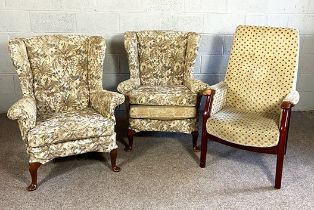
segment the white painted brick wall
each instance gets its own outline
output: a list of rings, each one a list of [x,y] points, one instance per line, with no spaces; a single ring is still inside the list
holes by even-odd
[[[9,106],[21,97],[21,93],[18,79],[10,59],[7,48],[8,40],[17,37],[25,37],[50,33],[90,34],[103,35],[107,41],[106,57],[104,61],[104,87],[115,91],[118,83],[129,78],[128,64],[123,45],[123,32],[130,30],[143,30],[147,29],[195,31],[202,34],[201,44],[194,73],[195,77],[208,83],[213,84],[223,80],[232,43],[235,27],[240,24],[249,24],[299,28],[301,35],[300,61],[297,87],[301,95],[301,100],[296,109],[301,110],[314,110],[314,0],[308,0],[169,0],[41,0],[0,0],[0,112],[6,112]]]

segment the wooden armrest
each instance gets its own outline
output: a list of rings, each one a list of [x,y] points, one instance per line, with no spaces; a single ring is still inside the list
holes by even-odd
[[[289,101],[283,101],[281,104],[281,108],[284,109],[288,109],[293,107],[295,105]]]
[[[215,94],[215,90],[213,89],[207,88],[209,89],[205,89],[202,93],[202,95],[207,96],[214,95]]]

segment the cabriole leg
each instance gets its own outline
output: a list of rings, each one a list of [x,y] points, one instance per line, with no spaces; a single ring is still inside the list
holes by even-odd
[[[29,170],[32,180],[31,184],[27,187],[27,191],[33,191],[37,189],[37,172],[38,168],[42,165],[40,164],[42,163],[36,162],[33,163],[29,163]]]
[[[133,147],[133,137],[136,132],[134,130],[130,129],[128,129],[128,133],[127,133],[129,144],[127,145],[126,146],[124,150],[127,152],[131,151]]]
[[[117,172],[119,172],[121,170],[116,164],[117,153],[117,149],[114,149],[110,151],[111,164],[112,170],[112,171]]]

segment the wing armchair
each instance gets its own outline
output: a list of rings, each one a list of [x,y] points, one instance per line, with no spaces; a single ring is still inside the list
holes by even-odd
[[[298,62],[299,34],[297,30],[280,28],[249,26],[239,26],[236,31],[227,70],[225,80],[205,90],[203,94],[206,98],[206,103],[203,118],[200,166],[205,168],[207,148],[207,140],[210,139],[230,146],[252,151],[273,154],[277,154],[277,163],[275,183],[275,188],[281,188],[281,182],[284,157],[286,150],[291,112],[291,108],[298,103],[299,95],[296,89],[296,85]]]
[[[31,191],[37,188],[37,170],[39,166],[57,157],[79,154],[93,151],[102,152],[110,152],[111,158],[112,170],[116,172],[120,170],[116,165],[117,147],[116,142],[114,108],[124,102],[124,95],[107,91],[102,89],[102,69],[105,50],[105,42],[102,37],[72,36],[50,35],[52,36],[40,36],[31,38],[10,40],[9,45],[10,53],[20,81],[23,97],[10,108],[7,113],[9,118],[18,121],[22,139],[26,145],[27,151],[30,157],[29,162],[29,170],[32,177],[32,183],[27,189]]]
[[[192,32],[154,31],[143,31],[139,32],[127,32],[124,34],[125,42],[124,40],[125,48],[127,53],[130,72],[130,79],[123,82],[118,85],[118,91],[126,96],[128,102],[129,126],[128,135],[129,143],[126,147],[126,151],[132,150],[133,144],[133,136],[136,132],[145,131],[160,131],[175,132],[192,133],[193,137],[193,149],[197,150],[197,139],[198,135],[197,122],[197,116],[200,96],[200,92],[208,87],[208,85],[200,81],[193,79],[192,74],[197,54],[199,43],[199,35]]]

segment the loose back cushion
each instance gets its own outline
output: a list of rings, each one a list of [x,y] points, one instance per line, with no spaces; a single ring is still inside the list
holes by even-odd
[[[39,113],[79,110],[86,108],[89,102],[88,76],[87,72],[88,58],[88,38],[83,36],[67,36],[55,35],[53,36],[43,36],[25,39],[25,43],[30,63],[34,81],[34,93],[37,103]]]
[[[298,31],[293,29],[276,28],[268,27],[239,26],[235,34],[231,55],[229,61],[227,73],[225,80],[228,86],[228,91],[226,103],[227,106],[236,108],[243,111],[250,112],[269,112],[276,113],[280,112],[280,104],[285,96],[295,87],[296,83],[298,54]]]
[[[185,69],[185,59],[187,43],[187,33],[180,32],[154,31],[143,31],[137,33],[138,44],[139,58],[140,77],[142,85],[178,85],[183,84],[184,75]]]

